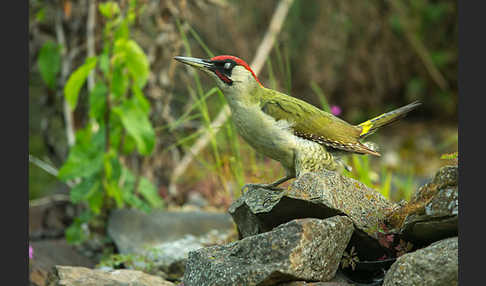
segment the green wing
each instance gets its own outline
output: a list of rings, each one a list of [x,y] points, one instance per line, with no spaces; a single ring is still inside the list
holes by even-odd
[[[352,125],[331,114],[317,108],[312,105],[293,97],[266,88],[265,92],[271,96],[266,96],[261,102],[261,110],[277,120],[285,120],[289,122],[293,131],[296,136],[309,140],[334,148],[351,152],[360,153],[366,153],[380,156],[378,153],[368,148],[358,141],[362,127]]]

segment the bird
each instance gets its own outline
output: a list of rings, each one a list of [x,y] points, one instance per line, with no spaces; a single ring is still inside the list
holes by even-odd
[[[215,80],[217,85],[222,92],[230,108],[232,120],[239,135],[258,152],[279,162],[285,170],[285,176],[271,183],[245,184],[242,188],[242,192],[247,188],[281,189],[279,185],[291,179],[300,177],[304,173],[318,171],[324,169],[335,171],[341,166],[350,171],[340,158],[344,154],[367,154],[375,156],[380,156],[376,146],[370,142],[361,142],[368,136],[376,132],[379,128],[389,124],[401,118],[421,104],[419,100],[380,115],[356,125],[351,124],[338,117],[302,100],[265,87],[263,85],[250,67],[244,60],[232,55],[221,55],[206,59],[178,56],[174,57],[175,60],[200,70],[206,73]]]

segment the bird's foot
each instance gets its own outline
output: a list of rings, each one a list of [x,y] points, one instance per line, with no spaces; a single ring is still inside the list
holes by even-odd
[[[262,188],[274,190],[285,190],[282,188],[276,186],[278,185],[272,184],[245,184],[241,189],[241,193],[244,194],[244,190],[248,188]]]

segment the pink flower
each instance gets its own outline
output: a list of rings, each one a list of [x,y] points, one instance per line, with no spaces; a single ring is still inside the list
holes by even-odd
[[[342,111],[340,107],[336,105],[332,105],[334,106],[331,106],[331,113],[336,116],[340,115]]]
[[[33,257],[33,252],[34,252],[32,247],[29,243],[29,259],[32,259]]]

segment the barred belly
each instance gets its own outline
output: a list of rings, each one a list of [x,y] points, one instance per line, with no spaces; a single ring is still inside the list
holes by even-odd
[[[338,166],[332,155],[327,151],[325,147],[315,142],[300,138],[297,138],[298,142],[296,145],[297,147],[295,161],[295,166],[296,176],[298,177],[302,174],[308,172],[313,172],[325,169],[330,170],[336,170]]]

